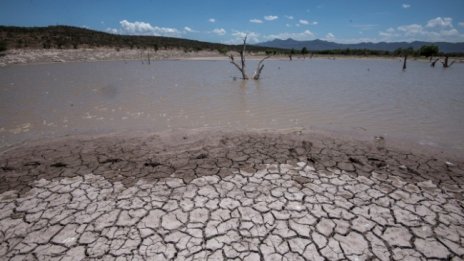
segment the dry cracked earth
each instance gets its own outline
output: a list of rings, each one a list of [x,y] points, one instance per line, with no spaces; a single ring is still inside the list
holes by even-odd
[[[186,136],[104,137],[89,139],[71,139],[19,147],[5,152],[0,157],[0,256],[2,260],[464,260],[463,164],[389,149],[382,143],[342,142],[328,138],[320,139],[308,134],[293,134],[248,133],[232,134],[218,133]]]

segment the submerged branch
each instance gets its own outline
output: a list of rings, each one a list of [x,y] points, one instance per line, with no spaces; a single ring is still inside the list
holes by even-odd
[[[268,56],[267,56],[260,60],[258,64],[255,72],[253,78],[255,80],[259,80],[260,76],[261,73],[264,67],[264,64],[261,63],[265,62],[263,61],[271,57],[270,55]]]
[[[436,61],[437,63],[440,59],[441,58],[436,58],[432,63],[431,61],[431,65],[430,63],[431,67],[435,67]]]

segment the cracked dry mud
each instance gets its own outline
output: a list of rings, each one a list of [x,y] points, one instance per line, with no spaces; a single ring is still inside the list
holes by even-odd
[[[261,134],[251,133],[229,134],[167,137],[156,136],[121,138],[72,139],[20,147],[5,152],[0,158],[0,256],[2,260],[269,260],[462,260],[464,256],[463,168],[460,162],[450,162],[388,149],[374,144],[342,142],[327,138],[319,139],[307,134]]]

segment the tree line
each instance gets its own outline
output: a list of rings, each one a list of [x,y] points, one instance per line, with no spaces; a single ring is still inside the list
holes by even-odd
[[[304,56],[313,54],[326,55],[335,55],[358,56],[402,56],[406,55],[416,57],[422,57],[447,56],[449,57],[464,56],[464,53],[446,53],[440,52],[439,47],[435,45],[425,45],[415,51],[413,47],[403,48],[399,48],[392,51],[375,50],[367,49],[336,49],[324,50],[312,51],[305,47],[300,50],[290,49],[292,50],[288,50],[283,54],[294,55],[302,55]]]

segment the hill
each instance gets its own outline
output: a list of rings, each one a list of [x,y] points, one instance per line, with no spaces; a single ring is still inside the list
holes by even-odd
[[[0,42],[8,48],[53,48],[66,49],[70,48],[99,47],[132,48],[142,48],[165,49],[177,48],[190,51],[209,50],[217,50],[221,52],[225,52],[229,50],[238,50],[242,47],[238,45],[229,45],[178,38],[169,37],[153,36],[120,35],[71,26],[26,27],[4,26],[0,26]],[[275,48],[270,48],[255,46],[249,46],[249,51],[268,51]]]
[[[255,44],[258,46],[272,48],[294,49],[301,50],[304,46],[310,51],[338,50],[349,49],[356,49],[360,50],[362,49],[393,52],[395,50],[399,48],[405,49],[411,47],[415,50],[419,49],[422,45],[430,45],[432,44],[438,46],[440,51],[446,53],[464,53],[464,43],[435,42],[425,42],[421,41],[407,42],[381,42],[377,43],[365,42],[353,44],[344,44],[326,41],[317,39],[309,41],[298,41],[290,38],[285,40],[277,39],[271,41]]]

